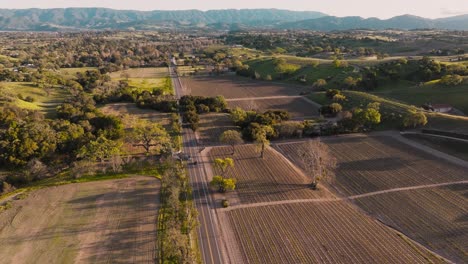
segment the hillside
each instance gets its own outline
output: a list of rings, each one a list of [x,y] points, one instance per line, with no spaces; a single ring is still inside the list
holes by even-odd
[[[468,30],[468,15],[464,15],[453,17],[437,19],[430,19],[409,15],[403,15],[384,20],[376,18],[369,18],[365,19],[361,17],[352,16],[348,17],[338,17],[330,16],[296,22],[288,22],[281,25],[281,28],[286,29],[304,29],[324,31],[358,29],[374,29],[379,30],[392,28],[408,30],[417,29],[427,29],[431,28],[457,30]]]
[[[95,29],[127,29],[131,27],[138,29],[156,25],[185,25],[202,26],[212,24],[243,24],[251,26],[258,26],[275,24],[285,22],[291,22],[322,17],[327,15],[319,12],[307,11],[301,12],[273,9],[248,9],[234,10],[236,9],[203,11],[195,10],[165,11],[143,11],[117,10],[102,8],[67,8],[65,9],[28,9],[20,10],[0,9],[0,30],[72,30]]]

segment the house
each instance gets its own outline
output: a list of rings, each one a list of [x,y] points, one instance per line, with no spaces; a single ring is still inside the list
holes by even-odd
[[[444,113],[448,113],[452,111],[453,109],[454,108],[450,105],[446,104],[434,104],[433,103],[432,108],[434,112]]]

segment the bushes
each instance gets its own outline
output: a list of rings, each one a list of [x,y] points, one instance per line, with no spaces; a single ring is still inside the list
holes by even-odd
[[[449,86],[455,86],[459,85],[463,82],[464,78],[462,76],[455,74],[453,75],[446,75],[441,78],[440,82],[442,85]]]

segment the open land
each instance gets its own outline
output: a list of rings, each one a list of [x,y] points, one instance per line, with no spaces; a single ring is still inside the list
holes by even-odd
[[[206,114],[200,115],[200,126],[197,131],[198,138],[200,142],[204,145],[215,145],[219,143],[220,136],[224,131],[231,130],[238,130],[238,127],[234,125],[229,116],[229,114],[223,113],[210,113]]]
[[[38,190],[31,193],[23,200],[14,201],[12,208],[0,214],[0,252],[1,258],[0,263],[122,263],[126,262],[141,263],[154,263],[156,236],[156,223],[158,212],[158,196],[159,181],[154,178],[146,177],[135,177],[126,179],[65,185]]]

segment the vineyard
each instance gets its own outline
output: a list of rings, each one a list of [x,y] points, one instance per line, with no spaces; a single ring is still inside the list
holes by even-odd
[[[233,76],[227,77],[205,77],[183,78],[184,87],[189,89],[188,93],[197,96],[212,96],[221,95],[228,99],[233,98],[265,97],[272,96],[285,96],[298,95],[308,88],[299,88],[295,86],[265,82],[253,81],[249,79]]]
[[[355,200],[355,203],[371,215],[377,218],[386,224],[393,227],[432,250],[449,259],[457,263],[468,263],[468,251],[467,247],[468,235],[466,222],[468,210],[467,204],[466,191],[468,188],[468,184],[443,187],[431,188],[394,193],[383,194],[377,196],[367,197]]]
[[[338,168],[335,180],[330,185],[335,187],[343,194],[351,198],[353,202],[371,216],[396,229],[435,252],[453,261],[462,263],[468,261],[468,251],[465,244],[468,239],[466,230],[467,202],[466,191],[468,184],[463,184],[468,178],[466,170],[430,154],[414,148],[390,137],[382,136],[355,136],[330,138],[324,140],[331,149],[338,160]],[[299,143],[289,143],[274,146],[296,164],[301,167],[296,151]],[[431,185],[445,183],[446,186],[431,187]],[[398,189],[404,187],[413,187],[416,189]],[[359,194],[370,194],[369,196],[359,197]],[[383,191],[382,193],[372,194],[376,191]]]
[[[234,159],[236,167],[228,169],[225,175],[227,177],[233,177],[238,180],[237,187],[237,192],[242,204],[288,200],[305,199],[327,198],[334,197],[324,187],[317,191],[312,190],[309,186],[311,181],[306,177],[283,157],[273,149],[267,148],[264,159],[261,159],[254,145],[243,145],[237,147],[236,154],[231,156],[231,149],[227,147],[221,147],[213,148],[209,154],[212,160],[219,157],[230,157]],[[222,173],[215,170],[218,175]]]
[[[228,114],[222,113],[211,113],[207,114],[200,115],[200,126],[197,131],[198,139],[205,145],[216,145],[219,141],[220,136],[224,131],[231,130],[237,130],[238,128],[232,122]]]
[[[239,209],[226,212],[231,224],[232,232],[235,236],[238,244],[239,251],[244,263],[416,263],[443,262],[426,250],[381,224],[364,215],[345,202],[327,202],[323,203],[302,203]]]
[[[326,139],[325,142],[331,149],[338,161],[338,168],[336,174],[336,178],[333,183],[345,196],[354,195],[395,188],[459,181],[468,179],[466,169],[451,164],[427,153],[413,148],[390,137],[380,136],[366,137],[368,136],[355,136],[353,137],[341,137]],[[296,164],[301,167],[296,151],[298,142],[291,144],[278,144],[276,148]]]
[[[282,98],[266,99],[244,100],[229,100],[227,105],[231,108],[239,107],[245,110],[254,110],[262,112],[269,110],[285,110],[290,113],[292,118],[307,117],[311,117],[318,116],[318,108],[307,101],[300,97],[286,97]]]

